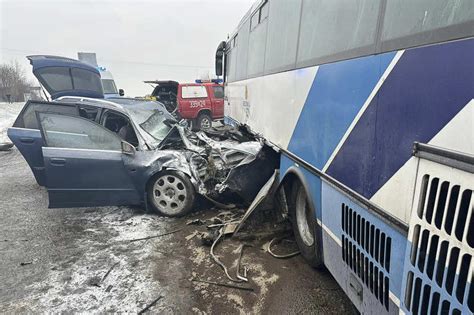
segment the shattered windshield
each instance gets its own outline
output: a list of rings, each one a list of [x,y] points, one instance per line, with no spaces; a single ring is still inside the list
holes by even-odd
[[[134,110],[129,110],[133,120],[146,132],[150,135],[155,139],[159,141],[163,140],[168,133],[171,128],[164,122],[168,118],[164,111],[159,109],[147,110]]]

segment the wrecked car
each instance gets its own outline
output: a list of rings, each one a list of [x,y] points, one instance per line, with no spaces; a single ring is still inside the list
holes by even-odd
[[[234,202],[249,203],[272,174],[277,164],[275,152],[243,131],[224,127],[195,133],[176,121],[160,102],[126,98],[101,99],[100,75],[92,67],[88,68],[76,61],[41,57],[29,58],[33,66],[33,72],[53,99],[52,101],[27,101],[12,127],[8,129],[8,135],[28,163],[38,184],[47,187],[50,208],[57,208],[120,205],[140,205],[166,216],[181,216],[191,211],[197,196],[203,196],[215,203]],[[86,78],[88,83],[82,82],[81,89],[75,89],[76,83]],[[60,80],[71,80],[71,86]]]

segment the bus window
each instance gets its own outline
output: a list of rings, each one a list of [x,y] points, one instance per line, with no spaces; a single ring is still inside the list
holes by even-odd
[[[248,18],[243,24],[238,31],[238,53],[236,59],[236,64],[238,65],[235,70],[236,71],[235,78],[237,80],[241,80],[246,79],[247,73],[247,60],[248,52],[249,30],[250,30],[249,25],[250,21]]]
[[[229,49],[231,50],[226,53],[226,60],[227,58],[226,65],[226,80],[229,82],[235,81],[236,75],[236,67],[237,47],[230,48],[233,46],[229,45],[227,49],[231,48]]]
[[[387,2],[382,31],[383,51],[404,48],[470,36],[474,35],[474,1],[470,0],[422,0],[414,1],[392,0]]]
[[[267,44],[265,52],[265,74],[272,73],[277,71],[286,70],[293,67],[296,59],[296,54],[301,6],[301,0],[288,1],[286,0],[272,0],[270,10],[270,18],[268,24]]]
[[[367,0],[353,1],[311,0],[304,0],[301,21],[298,54],[297,60],[298,66],[305,66],[317,64],[319,62],[325,62],[339,60],[347,57],[353,57],[375,52],[375,46],[376,32],[379,13],[380,1]],[[358,49],[352,56],[350,52],[356,49]],[[343,56],[342,52],[348,52]],[[361,48],[365,48],[361,52]]]
[[[252,77],[263,74],[264,61],[265,55],[265,50],[267,30],[267,23],[268,19],[261,20],[256,18],[259,18],[262,7],[254,14],[251,19],[251,27],[249,39],[248,54],[248,58],[247,73],[248,77]],[[258,25],[254,27],[254,25],[258,20]],[[265,6],[269,6],[266,3]]]

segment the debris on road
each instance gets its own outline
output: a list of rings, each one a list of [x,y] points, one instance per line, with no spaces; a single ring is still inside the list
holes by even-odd
[[[13,143],[9,142],[4,142],[6,143],[0,143],[0,151],[8,151],[13,147]]]
[[[120,263],[118,262],[117,262],[113,265],[112,266],[103,277],[101,281],[101,282],[105,282],[104,281],[115,267],[116,266]]]
[[[163,296],[160,296],[154,300],[143,309],[137,313],[139,314],[139,315],[144,313],[157,303],[162,297],[163,299]]]
[[[243,248],[249,245],[243,244],[242,244],[238,247],[237,251],[239,256],[238,255],[237,264],[236,275],[237,279],[247,282],[248,282],[247,273],[247,267],[244,267],[244,271],[242,276],[240,273],[241,265],[241,261],[243,252]]]
[[[196,220],[191,220],[186,223],[186,225],[202,225],[206,223],[200,219],[194,219]]]
[[[210,250],[210,254],[215,263],[219,265],[224,271],[226,276],[230,281],[235,282],[243,282],[243,281],[247,282],[248,280],[247,281],[240,279],[235,279],[231,277],[228,271],[228,269],[222,261],[215,255],[214,250],[216,245],[222,237],[224,234],[224,228],[219,229],[219,234],[212,245]]]
[[[268,245],[266,249],[268,253],[272,256],[276,258],[283,259],[291,258],[300,254],[300,252],[299,250],[286,254],[275,254],[272,249],[272,245],[273,245],[286,240],[287,241],[284,237],[274,237],[268,244]]]
[[[224,287],[237,289],[247,291],[253,291],[255,290],[251,287],[247,287],[231,284],[215,282],[215,281],[202,280],[193,278],[191,281],[198,282],[215,285]]]
[[[130,240],[127,241],[131,242],[134,242],[138,241],[147,240],[155,238],[157,238],[165,236],[172,234],[173,234],[180,231],[184,229],[186,227],[182,227],[175,229],[168,232],[167,232],[160,234],[147,237],[134,239]]]

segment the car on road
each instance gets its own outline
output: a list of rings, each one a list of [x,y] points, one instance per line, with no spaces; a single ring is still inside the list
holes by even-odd
[[[155,81],[143,81],[146,83],[153,85],[154,89],[149,98],[162,102],[170,112],[175,112],[178,118],[188,120],[194,130],[198,130],[210,128],[213,120],[223,119],[224,115],[224,87],[216,81],[205,82],[198,80],[194,83],[179,83],[175,81],[153,80]]]
[[[28,163],[39,185],[45,186],[48,191],[50,208],[143,204],[148,208],[166,216],[182,216],[190,211],[198,194],[216,202],[231,197],[244,202],[250,202],[273,172],[276,164],[273,152],[258,141],[240,131],[227,128],[196,133],[176,121],[160,102],[126,98],[103,98],[99,73],[94,67],[88,68],[83,64],[60,58],[34,56],[29,58],[33,66],[33,72],[52,97],[52,101],[27,101],[12,127],[8,129],[8,135]]]

